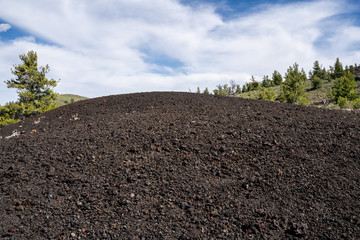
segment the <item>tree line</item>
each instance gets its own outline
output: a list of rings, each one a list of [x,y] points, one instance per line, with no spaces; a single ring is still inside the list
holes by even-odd
[[[242,86],[236,84],[232,79],[229,84],[219,85],[213,91],[213,95],[224,96],[237,96],[246,93],[256,93],[255,98],[268,101],[278,101],[303,105],[309,105],[310,103],[307,97],[307,84],[310,80],[311,86],[311,90],[321,89],[325,83],[333,83],[330,91],[325,98],[330,99],[334,99],[337,104],[342,108],[347,108],[351,107],[355,109],[360,109],[360,98],[359,93],[356,89],[357,84],[353,73],[360,68],[360,66],[354,65],[351,65],[344,68],[338,57],[334,65],[329,67],[329,69],[321,67],[319,61],[314,61],[313,68],[307,75],[303,67],[301,70],[297,62],[288,68],[284,76],[282,76],[276,69],[272,74],[271,78],[267,75],[264,76],[261,82],[257,81],[254,76]],[[197,93],[211,94],[210,93],[207,87],[202,93],[199,87],[197,89]],[[280,90],[278,94],[274,89],[273,86],[279,86]]]
[[[272,74],[271,79],[268,75],[264,76],[261,82],[257,81],[253,75],[250,80],[242,86],[237,84],[232,80],[229,84],[219,85],[211,93],[220,96],[238,96],[242,94],[256,92],[256,98],[261,100],[272,101],[279,101],[297,104],[308,105],[309,103],[306,93],[306,83],[310,80],[313,90],[321,88],[325,82],[333,83],[332,88],[327,97],[334,99],[337,104],[342,108],[347,108],[351,107],[355,109],[360,109],[360,98],[359,93],[356,89],[357,84],[354,77],[353,72],[360,71],[360,67],[351,65],[344,68],[338,57],[335,64],[328,69],[322,68],[318,61],[314,62],[313,69],[307,75],[303,69],[296,63],[289,67],[283,77],[276,69]],[[11,72],[16,77],[5,81],[8,88],[13,88],[17,89],[18,101],[6,103],[4,106],[0,106],[0,127],[17,122],[33,115],[51,110],[57,107],[55,102],[59,95],[52,90],[57,86],[58,81],[51,79],[47,79],[46,75],[50,70],[48,65],[39,67],[37,53],[32,50],[27,53],[19,56],[21,63],[15,65]],[[198,86],[196,93],[211,94],[207,87],[202,93]],[[280,86],[280,93],[276,93],[273,88],[275,86]]]

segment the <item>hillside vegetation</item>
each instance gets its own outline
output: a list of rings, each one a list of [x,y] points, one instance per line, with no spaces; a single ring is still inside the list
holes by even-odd
[[[29,51],[27,54],[23,54],[19,56],[21,63],[14,65],[14,69],[10,70],[15,77],[5,81],[8,88],[15,88],[18,94],[18,100],[13,102],[8,102],[3,106],[0,105],[0,127],[15,123],[31,116],[51,110],[63,105],[86,99],[85,97],[67,94],[59,96],[54,90],[57,85],[58,81],[53,79],[49,79],[45,76],[50,70],[49,66],[38,66],[38,60],[37,53],[33,51]]]
[[[87,99],[87,97],[79,96],[80,95],[68,94],[60,94],[58,98],[55,102],[57,106],[61,106],[72,103],[83,100]]]
[[[261,81],[257,81],[253,75],[249,81],[242,86],[236,84],[235,81],[230,81],[231,84],[219,85],[213,91],[213,95],[230,96],[270,101],[279,101],[303,105],[307,105],[338,109],[341,108],[356,109],[360,109],[360,66],[354,65],[343,67],[339,59],[337,58],[335,64],[327,69],[320,66],[319,62],[315,60],[313,69],[307,75],[304,70],[299,67],[296,63],[288,68],[287,72],[282,76],[276,69],[270,78],[267,74]],[[199,87],[196,93],[211,94],[207,87],[202,93]]]

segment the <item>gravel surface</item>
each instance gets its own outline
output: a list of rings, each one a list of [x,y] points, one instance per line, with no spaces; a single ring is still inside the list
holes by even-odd
[[[158,93],[154,92],[112,96],[86,100],[71,104],[0,129],[0,238],[5,239],[243,239],[360,239],[360,114],[355,112],[329,110],[286,104],[186,93]]]

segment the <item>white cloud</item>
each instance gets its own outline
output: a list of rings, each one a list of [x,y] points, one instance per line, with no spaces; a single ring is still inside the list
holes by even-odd
[[[2,23],[4,24],[0,24],[0,32],[5,32],[11,28],[11,25],[7,24],[6,24]]]
[[[359,28],[347,21],[333,17],[346,11],[346,1],[315,1],[281,5],[267,5],[249,13],[239,13],[238,16],[226,21],[215,10],[214,5],[203,4],[191,7],[180,4],[178,0],[126,0],[122,1],[112,0],[75,1],[67,0],[40,0],[33,2],[22,0],[0,0],[0,16],[7,22],[26,30],[29,34],[53,43],[53,45],[40,44],[31,37],[0,43],[0,63],[3,67],[0,71],[0,79],[9,79],[11,65],[19,62],[17,56],[30,50],[35,50],[38,54],[40,64],[49,64],[51,69],[50,77],[61,80],[57,88],[60,93],[73,93],[92,97],[119,93],[143,91],[170,90],[186,91],[197,87],[214,89],[217,84],[223,84],[232,79],[243,85],[253,74],[259,79],[266,74],[270,75],[275,69],[283,72],[296,61],[305,69],[310,70],[314,61],[318,60],[325,66],[332,65],[337,56],[347,64],[354,64],[359,57],[360,53],[358,48],[353,48],[359,41]],[[0,81],[0,104],[13,97],[5,93],[6,86]],[[315,45],[324,40],[327,44],[327,48],[319,48]],[[334,34],[324,39],[329,26]],[[176,67],[166,61],[170,59],[174,60]]]

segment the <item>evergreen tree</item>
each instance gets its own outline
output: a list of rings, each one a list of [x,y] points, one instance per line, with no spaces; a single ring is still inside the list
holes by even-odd
[[[356,83],[354,75],[348,71],[345,75],[337,79],[334,86],[332,90],[332,94],[338,104],[339,100],[340,99],[344,99],[344,98],[352,100],[356,99],[358,96],[358,94],[355,89],[356,85]]]
[[[267,75],[263,77],[262,86],[265,87],[269,87],[273,85],[273,83],[269,77],[267,76],[269,75]]]
[[[246,83],[247,85],[248,92],[249,91],[257,90],[260,84],[259,85],[259,81],[258,83],[253,75],[252,74],[250,81],[250,83]]]
[[[210,93],[207,87],[206,87],[204,91],[203,90],[203,94],[209,95]]]
[[[248,91],[247,86],[247,84],[244,84],[242,88],[242,93],[244,93]]]
[[[295,63],[292,67],[290,66],[285,76],[285,80],[282,85],[281,87],[281,91],[280,98],[284,101],[289,103],[304,104],[307,102],[305,94],[306,89],[305,84],[307,79],[305,71],[303,70],[300,71],[297,63]]]
[[[281,75],[278,71],[275,70],[272,75],[272,82],[276,85],[281,85],[281,84],[283,81],[283,79]]]
[[[196,93],[199,94],[201,93],[200,87],[197,87]]]
[[[312,72],[310,70],[309,77],[310,79],[312,84],[312,88],[314,89],[318,89],[322,87],[324,83],[323,82],[326,77],[326,70],[321,68],[319,62],[316,60],[314,63]]]
[[[322,69],[318,61],[317,60],[314,62],[313,69],[310,74],[309,78],[311,79],[316,76],[317,77],[321,79],[324,79],[325,77],[324,71],[327,71],[324,69]]]
[[[337,58],[333,69],[333,79],[336,79],[344,76],[345,74],[345,70],[344,72],[343,67],[340,61],[339,62],[339,58]]]
[[[57,81],[52,79],[50,80],[46,78],[46,74],[50,71],[48,64],[44,67],[38,67],[37,56],[36,52],[30,51],[26,54],[20,55],[21,64],[14,65],[14,67],[11,71],[15,76],[15,78],[5,81],[8,88],[16,88],[19,98],[17,102],[5,105],[4,107],[10,109],[10,112],[17,113],[11,117],[14,119],[20,119],[18,118],[26,117],[53,109],[56,107],[55,101],[58,96],[53,90],[52,88],[56,87]]]

